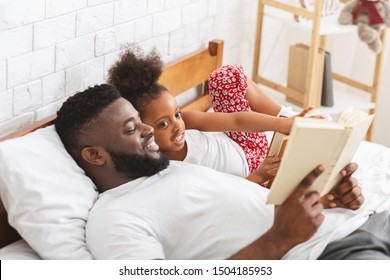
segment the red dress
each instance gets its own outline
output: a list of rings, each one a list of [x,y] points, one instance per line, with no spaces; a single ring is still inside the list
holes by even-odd
[[[217,69],[209,76],[209,87],[212,105],[215,112],[233,113],[234,112],[251,112],[249,101],[244,98],[248,87],[247,79],[242,66],[237,64],[238,65],[227,65]],[[265,158],[268,150],[268,143],[264,132],[259,132],[255,133],[249,132],[225,132],[229,137],[241,146],[245,153],[250,174],[258,168]]]

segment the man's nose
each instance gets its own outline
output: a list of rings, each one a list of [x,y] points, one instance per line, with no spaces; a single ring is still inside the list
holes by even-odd
[[[141,126],[141,133],[142,137],[145,137],[150,134],[154,134],[154,128],[151,126],[144,123],[142,123]]]

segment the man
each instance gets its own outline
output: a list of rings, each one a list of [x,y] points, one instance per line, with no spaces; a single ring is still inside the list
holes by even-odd
[[[321,198],[317,192],[307,192],[310,185],[324,171],[320,165],[306,176],[287,200],[275,208],[265,203],[268,190],[239,177],[221,173],[205,167],[167,160],[159,151],[153,136],[153,128],[141,122],[138,113],[130,103],[121,97],[112,86],[101,85],[88,89],[69,98],[58,112],[56,129],[69,153],[93,180],[101,193],[91,212],[87,225],[87,244],[96,259],[229,259],[331,258],[389,258],[389,215],[380,215],[383,236],[373,235],[365,230],[372,227],[368,213],[337,209],[324,210],[323,201],[327,205],[345,205],[351,209],[359,208],[363,201],[360,188],[351,176],[357,165],[349,164],[343,172],[344,178],[329,198],[331,203],[327,202],[327,198]],[[365,242],[364,249],[359,242],[363,237]]]

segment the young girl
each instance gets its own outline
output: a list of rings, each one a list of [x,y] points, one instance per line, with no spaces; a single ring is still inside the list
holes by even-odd
[[[244,177],[250,180],[262,184],[275,176],[281,158],[274,157],[266,158],[268,146],[264,131],[277,131],[285,134],[289,133],[294,119],[274,117],[279,114],[284,114],[284,109],[260,90],[255,83],[248,81],[240,65],[228,65],[214,71],[210,77],[209,84],[213,107],[216,112],[210,113],[195,111],[181,112],[174,98],[163,85],[157,83],[163,68],[162,58],[154,51],[144,54],[137,46],[126,50],[109,70],[108,77],[108,82],[116,87],[124,98],[130,101],[139,112],[143,122],[153,127],[155,131],[155,139],[160,148],[170,159],[204,165],[220,171]],[[230,131],[226,133],[204,133],[197,130],[208,131]],[[302,111],[298,116],[304,116],[311,108]],[[254,113],[249,105],[253,106]]]

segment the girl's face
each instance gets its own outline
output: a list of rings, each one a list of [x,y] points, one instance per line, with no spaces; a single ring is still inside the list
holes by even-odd
[[[181,117],[181,112],[179,107],[176,102],[175,98],[167,91],[163,91],[158,98],[152,100],[144,107],[142,119],[143,122],[153,127],[154,129],[155,142],[159,145],[161,151],[168,154],[171,152],[177,152],[182,150],[185,146],[185,125],[183,120]]]

